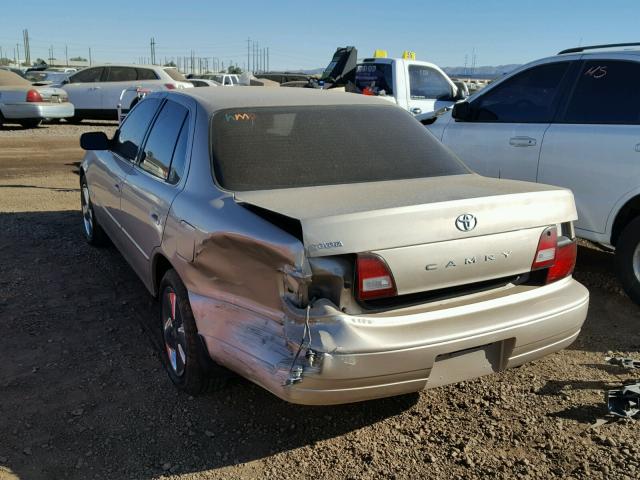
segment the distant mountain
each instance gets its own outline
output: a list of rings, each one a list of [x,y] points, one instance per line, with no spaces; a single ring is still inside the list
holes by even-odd
[[[444,67],[443,69],[449,76],[454,77],[466,76],[466,77],[489,78],[495,78],[500,77],[512,71],[521,65],[519,64],[506,64],[508,65],[488,66],[482,66],[473,68],[461,66],[455,67]]]

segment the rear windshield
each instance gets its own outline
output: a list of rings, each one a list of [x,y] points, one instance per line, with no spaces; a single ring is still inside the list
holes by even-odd
[[[173,80],[183,82],[187,82],[187,81],[183,74],[182,74],[175,68],[165,68],[164,70]]]
[[[356,72],[355,81],[358,92],[368,95],[393,95],[393,83],[392,64],[388,63],[379,63],[377,64],[371,63],[369,64],[361,64],[357,65]]]
[[[211,142],[213,169],[216,180],[223,188],[233,191],[262,190],[418,178],[469,173],[466,167],[445,147],[408,113],[396,106],[360,105],[341,105],[336,106],[272,107],[246,108],[222,110],[214,114],[211,124]]]

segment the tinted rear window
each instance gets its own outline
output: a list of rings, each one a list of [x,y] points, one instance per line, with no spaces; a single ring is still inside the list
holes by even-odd
[[[467,168],[447,149],[407,112],[395,106],[344,105],[338,106],[271,107],[231,109],[217,112],[213,117],[211,127],[211,142],[213,166],[216,179],[223,188],[234,191],[258,190],[367,182],[439,176],[468,173]]]
[[[175,68],[165,68],[164,71],[175,81],[185,82],[187,81],[185,77]]]
[[[370,63],[357,65],[355,79],[356,87],[360,93],[371,95],[393,95],[393,66],[389,63]]]

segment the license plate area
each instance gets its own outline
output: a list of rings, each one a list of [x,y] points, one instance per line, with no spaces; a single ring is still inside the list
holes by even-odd
[[[473,348],[440,355],[437,356],[430,374],[427,384],[429,388],[458,382],[501,371],[504,369],[505,361],[506,345],[510,341],[501,341]]]

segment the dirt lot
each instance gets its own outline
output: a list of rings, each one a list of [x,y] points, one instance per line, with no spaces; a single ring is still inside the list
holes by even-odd
[[[316,408],[288,405],[245,380],[233,379],[224,390],[195,398],[180,394],[173,388],[160,363],[154,313],[156,304],[114,248],[98,250],[86,246],[81,235],[77,165],[83,155],[78,147],[78,133],[98,129],[113,132],[113,123],[77,127],[61,124],[26,132],[19,129],[0,129],[0,330],[0,465],[0,479],[258,478],[581,478],[634,479],[640,477],[639,421],[616,421],[593,427],[598,418],[604,418],[603,389],[632,377],[615,367],[604,365],[603,358],[608,349],[640,358],[640,310],[623,295],[612,273],[611,254],[583,244],[576,277],[591,289],[592,299],[590,313],[581,336],[571,348],[521,368],[477,380],[407,396],[338,407]]]

